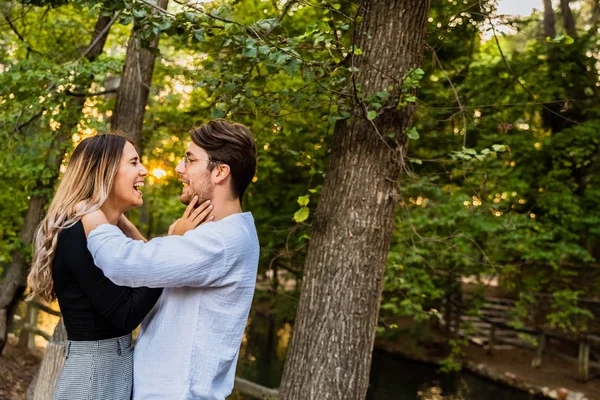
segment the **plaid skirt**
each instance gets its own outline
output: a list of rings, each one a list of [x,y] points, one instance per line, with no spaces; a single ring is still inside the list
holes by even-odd
[[[62,372],[58,380],[52,400],[130,400],[132,392],[133,376],[133,351],[131,334],[117,338],[95,341],[67,341],[65,351],[66,361]]]

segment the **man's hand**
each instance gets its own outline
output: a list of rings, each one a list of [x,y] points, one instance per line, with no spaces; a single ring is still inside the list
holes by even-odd
[[[110,224],[104,213],[99,209],[87,214],[82,217],[82,221],[84,228],[86,236],[92,231],[99,226],[105,224]]]
[[[202,223],[208,222],[214,220],[214,216],[209,217],[209,215],[212,211],[213,207],[209,200],[201,204],[196,208],[194,208],[199,199],[195,195],[194,197],[186,209],[182,217],[173,223],[169,229],[169,235],[182,235],[188,231],[193,229]]]

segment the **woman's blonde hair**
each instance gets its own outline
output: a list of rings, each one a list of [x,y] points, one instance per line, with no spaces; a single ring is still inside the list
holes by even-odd
[[[99,209],[107,199],[112,188],[114,180],[118,170],[123,150],[127,141],[122,132],[116,132],[109,134],[99,135],[85,139],[75,148],[46,215],[37,230],[34,239],[34,251],[32,265],[27,281],[31,291],[30,298],[36,298],[49,304],[56,299],[52,274],[54,258],[60,231],[71,227],[79,221],[83,215]],[[83,201],[82,205],[77,205]]]

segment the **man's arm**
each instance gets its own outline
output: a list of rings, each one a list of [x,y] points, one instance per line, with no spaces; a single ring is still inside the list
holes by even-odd
[[[96,264],[110,280],[119,285],[133,287],[145,286],[150,287],[202,287],[219,286],[226,273],[225,266],[225,247],[219,235],[209,224],[181,236],[172,236],[153,239],[146,243],[128,238],[115,226],[107,224],[100,224],[88,234],[88,248]]]

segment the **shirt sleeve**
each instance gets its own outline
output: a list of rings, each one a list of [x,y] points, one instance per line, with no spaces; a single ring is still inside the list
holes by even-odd
[[[116,226],[105,224],[94,229],[88,236],[88,247],[96,264],[108,278],[117,284],[132,287],[203,287],[220,286],[226,273],[225,247],[222,240],[214,231],[203,226],[188,232],[183,236],[170,236],[153,239],[147,242],[133,240],[125,236]]]
[[[69,249],[63,253],[65,262],[79,283],[81,288],[88,298],[92,306],[116,327],[129,331],[133,331],[151,310],[162,293],[162,289],[151,289],[146,287],[134,288],[118,286],[105,277],[102,271],[95,266],[91,254],[87,251],[85,234],[81,226],[81,231],[72,230],[65,239],[69,245]]]

